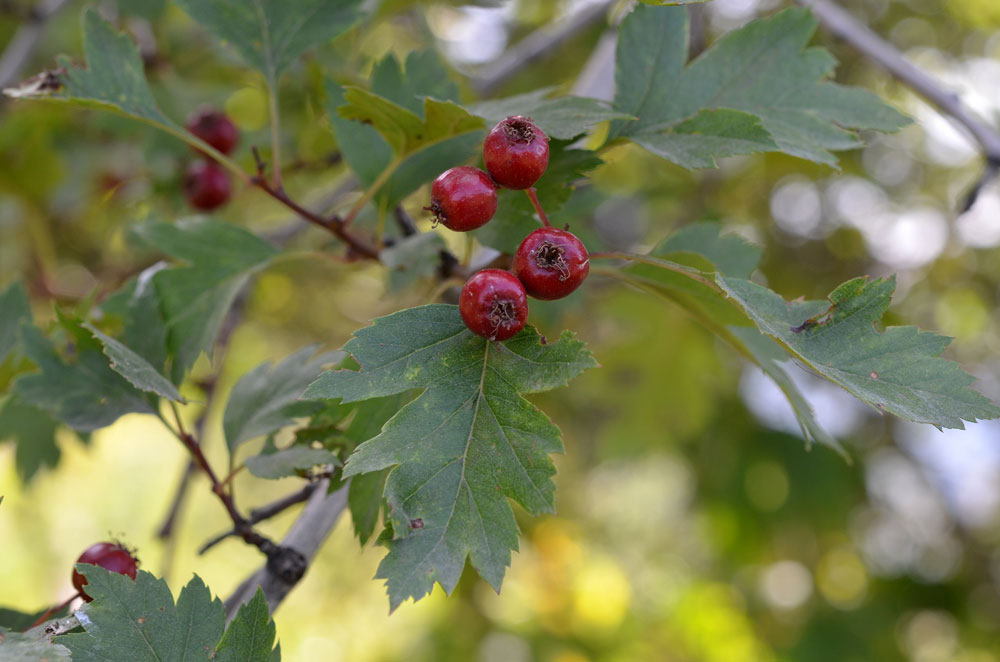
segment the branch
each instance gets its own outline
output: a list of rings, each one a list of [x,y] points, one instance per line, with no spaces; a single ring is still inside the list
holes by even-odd
[[[299,490],[273,502],[257,509],[251,510],[247,523],[253,525],[277,515],[297,504],[308,500],[317,487],[318,483],[309,483]],[[203,554],[216,545],[231,536],[238,535],[239,531],[234,528],[211,539],[200,548],[198,553]]]
[[[966,210],[974,203],[979,191],[996,173],[1000,165],[1000,132],[966,107],[959,95],[946,89],[942,83],[906,59],[900,51],[856,19],[832,0],[796,0],[801,4],[810,8],[815,16],[829,31],[884,68],[895,78],[915,91],[964,128],[980,146],[988,163],[985,176],[968,196]]]
[[[331,494],[327,493],[330,480],[324,479],[317,484],[305,507],[282,541],[282,547],[294,551],[301,556],[304,564],[297,576],[286,573],[285,568],[269,559],[265,565],[242,582],[225,602],[227,620],[232,620],[241,605],[252,598],[258,586],[263,588],[271,614],[297,583],[336,524],[347,505],[348,483]]]
[[[68,0],[42,0],[36,8],[32,10],[27,19],[16,32],[0,57],[0,89],[5,88],[14,82],[19,77],[24,66],[35,50],[48,20],[68,3]]]
[[[614,4],[614,0],[604,0],[579,11],[558,23],[539,29],[525,37],[496,60],[484,68],[472,83],[480,95],[487,96],[531,62],[556,50],[569,39],[605,18],[610,7]]]

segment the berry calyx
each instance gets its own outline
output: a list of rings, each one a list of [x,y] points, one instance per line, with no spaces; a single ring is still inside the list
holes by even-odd
[[[191,115],[186,124],[187,130],[220,152],[227,155],[232,151],[239,139],[239,133],[237,128],[225,113],[212,108],[203,108]]]
[[[583,281],[589,273],[589,254],[581,241],[570,232],[550,227],[534,230],[522,242],[515,253],[512,271],[523,284],[527,294],[537,299],[552,300],[564,297],[574,291]]]
[[[511,189],[527,189],[534,185],[547,168],[549,157],[548,137],[529,119],[522,116],[509,116],[494,126],[486,138],[483,147],[483,159],[487,170],[499,186]]]
[[[491,340],[501,341],[512,337],[524,328],[527,319],[528,309],[525,288],[517,278],[509,272],[498,269],[484,269],[471,276],[462,289],[459,302],[459,312],[466,325],[473,333]]]
[[[189,165],[184,175],[183,186],[188,202],[196,209],[207,211],[214,209],[226,203],[230,197],[231,191],[230,182],[228,174],[220,165],[211,161],[196,161]]]
[[[81,554],[76,563],[90,564],[97,565],[109,571],[129,576],[133,581],[136,577],[138,562],[129,549],[119,543],[111,542],[101,542],[90,546]],[[72,576],[72,584],[78,590],[81,597],[88,602],[92,601],[91,597],[86,594],[84,587],[87,583],[86,578],[74,569]]]
[[[471,166],[458,166],[450,169],[441,174],[433,183],[431,191],[431,204],[427,209],[435,214],[435,222],[439,222],[450,229],[463,232],[475,229],[483,225],[492,218],[497,208],[497,195],[496,186],[486,173],[479,169]]]

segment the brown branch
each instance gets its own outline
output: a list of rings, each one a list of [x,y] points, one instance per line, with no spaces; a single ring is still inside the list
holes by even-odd
[[[271,503],[256,509],[251,510],[247,523],[253,525],[271,518],[283,512],[294,505],[307,501],[312,494],[317,488],[318,483],[313,482],[306,485],[301,489]],[[229,537],[238,535],[239,531],[234,528],[211,539],[200,548],[198,553],[203,554]]]
[[[898,80],[919,94],[962,127],[979,145],[987,161],[987,167],[984,176],[966,198],[967,209],[974,203],[979,191],[1000,169],[1000,132],[966,107],[958,94],[949,90],[939,81],[911,62],[894,46],[871,30],[832,0],[796,0],[801,4],[811,9],[815,17],[832,33],[845,41],[869,59],[882,67]]]

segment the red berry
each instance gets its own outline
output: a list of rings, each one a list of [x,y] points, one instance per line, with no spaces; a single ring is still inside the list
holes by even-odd
[[[185,173],[183,184],[188,201],[194,208],[207,211],[217,208],[227,202],[231,192],[229,176],[221,166],[211,161],[197,161],[190,164]]]
[[[101,542],[88,547],[75,562],[80,563],[97,565],[109,571],[129,576],[133,581],[136,576],[138,561],[127,548],[118,543],[108,542]],[[83,588],[87,583],[86,578],[74,569],[72,576],[72,584],[79,592],[85,601],[89,602],[93,599],[86,594]]]
[[[549,159],[549,148],[547,136],[527,118],[520,116],[510,116],[498,123],[488,134],[483,147],[483,158],[487,171],[500,186],[511,189],[528,189],[539,179],[546,169]]]
[[[186,126],[187,130],[223,154],[229,154],[238,142],[239,134],[238,130],[225,113],[211,108],[205,108],[196,112],[189,117]]]
[[[434,213],[436,221],[440,222],[450,229],[463,232],[475,229],[483,225],[492,218],[497,208],[497,194],[495,185],[486,173],[479,169],[471,166],[459,166],[445,171],[434,181],[431,191],[431,205],[426,208]]]
[[[474,274],[465,284],[460,295],[459,310],[462,318],[468,328],[474,333],[492,340],[505,340],[517,334],[525,326],[528,310],[525,289],[519,280],[511,273],[500,269],[484,269]]]
[[[580,240],[570,232],[550,227],[536,229],[524,239],[515,254],[512,271],[522,282],[527,293],[532,297],[543,300],[552,300],[564,297],[574,291],[583,281],[589,273],[589,254]]]

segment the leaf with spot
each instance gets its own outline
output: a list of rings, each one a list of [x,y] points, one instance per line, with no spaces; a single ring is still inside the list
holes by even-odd
[[[563,451],[559,431],[547,417],[522,396],[564,386],[572,377],[597,364],[581,342],[566,331],[558,341],[542,344],[538,333],[529,327],[503,344],[486,340],[467,331],[454,305],[430,305],[402,311],[376,320],[372,326],[359,330],[344,348],[361,365],[360,370],[327,371],[304,393],[307,398],[337,398],[349,403],[419,389],[422,393],[396,413],[375,437],[360,445],[344,465],[344,477],[391,468],[384,490],[392,536],[377,576],[386,580],[392,609],[409,597],[418,599],[429,592],[436,581],[450,594],[457,583],[467,559],[492,587],[499,589],[512,550],[518,547],[518,528],[508,499],[513,499],[532,514],[554,511],[554,468],[548,454]]]
[[[85,632],[60,635],[54,640],[70,650],[74,661],[131,662],[154,662],[192,660],[207,660],[210,652],[219,644],[225,624],[225,614],[221,601],[213,596],[197,575],[182,589],[176,603],[166,582],[140,569],[135,579],[89,564],[77,564],[76,569],[87,578],[87,592],[94,600],[84,604],[76,615]]]
[[[639,119],[613,121],[609,138],[626,138],[667,159],[689,168],[713,166],[717,157],[768,151],[781,151],[794,156],[835,166],[838,160],[831,152],[861,146],[856,130],[895,131],[911,121],[867,90],[842,86],[828,80],[836,62],[824,49],[807,47],[818,25],[808,9],[794,8],[752,22],[721,37],[710,49],[688,63],[689,15],[684,7],[656,7],[639,5],[622,22],[617,46],[614,108]]]

